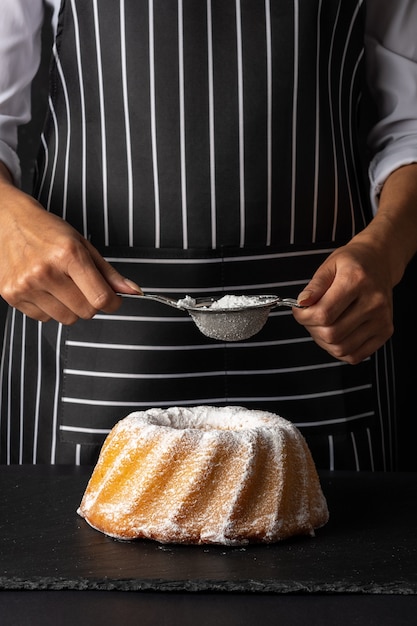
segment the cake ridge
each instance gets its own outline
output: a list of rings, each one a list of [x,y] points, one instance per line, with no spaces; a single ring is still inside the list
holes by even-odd
[[[174,407],[135,412],[119,421],[107,438],[78,510],[91,526],[110,536],[121,539],[146,538],[162,542],[191,543],[215,543],[227,545],[278,541],[295,534],[314,534],[314,529],[327,523],[328,511],[315,466],[306,442],[296,427],[282,417],[263,411],[249,410],[242,407],[214,407],[201,405],[194,407]]]

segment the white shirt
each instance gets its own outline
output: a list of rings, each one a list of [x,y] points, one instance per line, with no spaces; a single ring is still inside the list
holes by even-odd
[[[379,193],[388,175],[400,166],[417,161],[417,0],[365,0],[367,11],[365,46],[369,89],[378,107],[378,121],[369,134],[369,146],[374,155],[369,169],[371,188],[371,198],[375,210]],[[16,181],[20,181],[20,166],[17,154],[17,130],[19,125],[27,123],[30,119],[31,99],[31,82],[39,66],[41,46],[41,34],[45,5],[49,5],[53,12],[52,22],[55,30],[61,0],[1,0],[0,29],[0,159],[8,166]]]

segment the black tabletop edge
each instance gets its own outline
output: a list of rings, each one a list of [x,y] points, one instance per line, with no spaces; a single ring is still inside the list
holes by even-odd
[[[130,579],[114,581],[103,579],[82,578],[71,580],[65,578],[43,577],[33,577],[29,579],[0,577],[0,591],[33,590],[76,590],[149,592],[196,593],[231,593],[303,595],[332,594],[371,595],[417,595],[417,582],[411,585],[409,581],[392,581],[388,584],[358,583],[353,584],[346,582],[331,583],[300,581],[265,580],[261,582],[253,580],[231,581],[189,580],[179,581]]]

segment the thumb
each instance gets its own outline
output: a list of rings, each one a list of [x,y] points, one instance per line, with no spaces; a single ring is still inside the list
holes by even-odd
[[[332,283],[334,276],[328,271],[322,267],[314,274],[314,276],[306,286],[299,294],[297,298],[298,304],[305,306],[310,306],[318,302],[328,290]]]

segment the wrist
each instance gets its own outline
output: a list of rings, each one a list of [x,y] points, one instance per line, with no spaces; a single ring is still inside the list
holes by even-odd
[[[5,164],[1,161],[0,162],[0,185],[4,183],[9,184],[13,184],[13,179],[12,175],[10,171]]]
[[[400,168],[393,172],[386,181],[381,192],[378,210],[374,218],[364,232],[365,236],[371,236],[374,244],[380,247],[382,254],[386,256],[391,267],[394,284],[399,282],[408,264],[417,252],[417,162]]]

